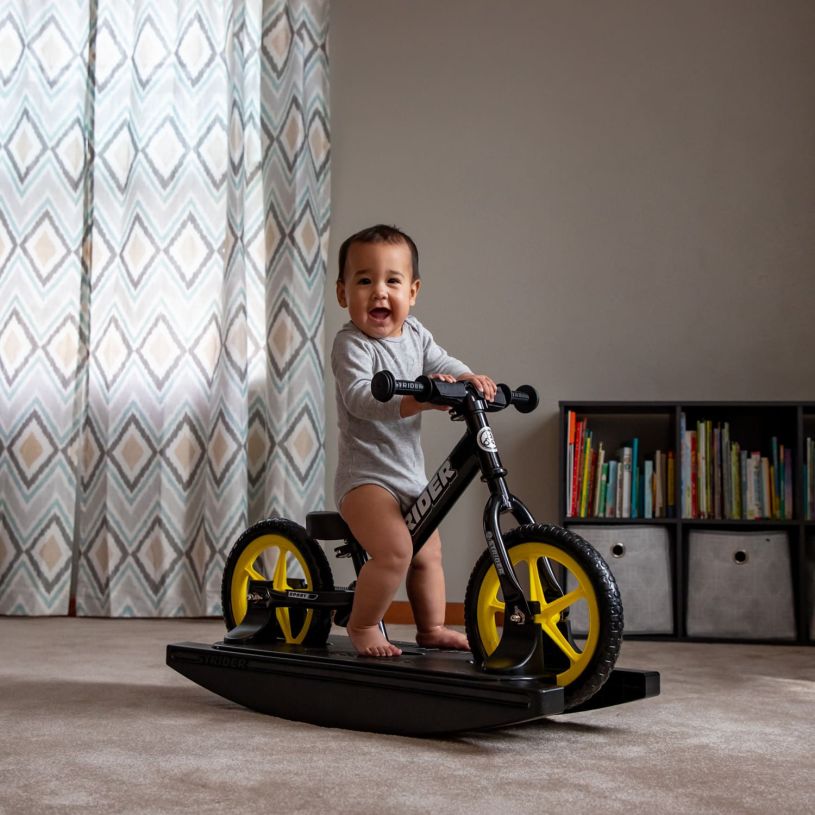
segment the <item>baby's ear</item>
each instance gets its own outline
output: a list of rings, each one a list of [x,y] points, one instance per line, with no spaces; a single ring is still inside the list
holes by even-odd
[[[415,304],[418,293],[421,286],[421,280],[414,278],[411,284],[410,293],[410,304],[411,306]]]
[[[343,308],[347,308],[348,304],[347,303],[345,288],[343,281],[338,281],[336,285],[336,292],[337,298],[339,305]]]

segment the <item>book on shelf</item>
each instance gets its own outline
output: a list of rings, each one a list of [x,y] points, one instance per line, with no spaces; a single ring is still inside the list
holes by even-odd
[[[653,519],[653,485],[654,469],[652,460],[644,460],[643,465],[643,518],[648,519]]]
[[[567,448],[566,452],[567,456],[566,461],[566,499],[565,514],[570,516],[573,485],[574,450],[575,442],[575,413],[569,410],[567,420]]]
[[[616,460],[609,461],[609,472],[605,510],[603,517],[611,518],[616,517],[616,506],[617,480],[619,464]]]
[[[691,456],[691,452],[690,435],[687,431],[687,426],[686,417],[683,412],[680,416],[680,482],[682,486],[680,498],[680,509],[682,517],[686,517],[690,514],[691,498],[691,480],[690,476]]]
[[[640,439],[636,436],[625,442],[614,453],[607,449],[605,442],[596,437],[589,426],[587,417],[579,417],[572,411],[568,411],[566,419],[566,485],[565,508],[568,517],[583,518],[650,518],[673,517],[676,513],[676,463],[674,451],[657,451],[646,459],[641,450]]]
[[[620,510],[619,517],[628,518],[632,517],[631,512],[632,464],[632,446],[626,446],[618,450],[618,459],[620,460],[622,468],[622,476],[620,494]]]
[[[770,448],[765,456],[760,450],[746,450],[732,436],[729,422],[696,421],[694,430],[689,426],[685,414],[680,413],[680,489],[682,517],[692,519],[711,519],[754,520],[765,519],[788,520],[793,518],[793,484],[792,451],[774,436],[770,439]],[[811,452],[815,460],[815,446]]]
[[[706,427],[705,422],[697,422],[696,438],[697,440],[697,475],[698,517],[707,519],[707,456]]]
[[[599,515],[601,499],[605,486],[605,481],[603,478],[603,473],[605,466],[605,452],[603,442],[600,442],[597,453],[595,467],[595,475],[594,479],[595,487],[593,491],[592,509],[592,513],[595,517]]]
[[[667,517],[671,518],[676,517],[676,475],[675,456],[674,451],[670,450],[665,454],[666,460],[666,511]]]

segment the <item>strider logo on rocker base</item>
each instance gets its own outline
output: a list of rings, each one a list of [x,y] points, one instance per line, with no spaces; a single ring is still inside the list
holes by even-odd
[[[404,516],[409,530],[412,532],[438,500],[446,488],[455,478],[457,474],[450,464],[448,459],[441,466],[424,491],[419,495],[410,511]]]

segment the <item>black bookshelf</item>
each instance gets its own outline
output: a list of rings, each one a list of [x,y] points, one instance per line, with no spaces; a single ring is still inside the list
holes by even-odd
[[[666,528],[670,537],[674,618],[674,635],[636,635],[641,639],[688,641],[724,641],[718,637],[688,637],[686,626],[688,587],[688,537],[691,530],[756,531],[784,531],[789,540],[793,602],[795,617],[795,644],[815,644],[815,619],[812,612],[815,597],[815,518],[807,518],[804,469],[806,465],[806,438],[815,438],[815,402],[784,402],[662,401],[642,402],[620,401],[561,401],[559,405],[558,492],[559,524],[573,528],[600,526],[654,526]],[[771,519],[683,518],[681,494],[681,415],[684,411],[688,430],[700,419],[729,423],[731,439],[739,441],[743,449],[761,450],[763,456],[768,454],[770,437],[774,436],[793,452],[793,519]],[[676,466],[673,502],[676,516],[655,518],[587,517],[570,516],[566,513],[568,412],[587,418],[595,439],[604,442],[606,451],[613,451],[636,435],[640,441],[639,462],[643,461],[657,449],[674,451]],[[739,638],[737,642],[759,642],[763,640]]]

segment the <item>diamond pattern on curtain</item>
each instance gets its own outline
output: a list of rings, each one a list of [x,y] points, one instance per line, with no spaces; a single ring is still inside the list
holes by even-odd
[[[88,364],[81,367],[84,395],[78,458],[79,484],[75,530],[71,511],[64,521],[68,561],[73,530],[77,541],[76,599],[78,614],[113,616],[217,615],[222,564],[231,542],[248,523],[271,513],[300,517],[323,502],[323,294],[329,210],[327,90],[327,0],[245,2],[136,0],[129,4],[97,0],[93,96],[92,237],[87,299]],[[0,612],[7,594],[0,584]],[[33,613],[25,602],[17,612]]]
[[[81,421],[77,375],[80,359],[79,323],[82,276],[81,247],[83,228],[84,127],[87,69],[88,12],[86,3],[39,4],[8,2],[0,4],[0,251],[0,614],[64,614],[68,612],[77,485],[73,458]]]

